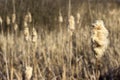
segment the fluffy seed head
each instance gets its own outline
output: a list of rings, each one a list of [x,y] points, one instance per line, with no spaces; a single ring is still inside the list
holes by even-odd
[[[103,21],[101,20],[96,20],[95,23],[92,24],[93,28],[92,31],[93,35],[99,36],[99,38],[102,37],[106,37],[107,38],[109,33],[107,29],[106,29]]]
[[[1,15],[0,18],[0,24],[4,23],[3,22]]]
[[[30,80],[32,76],[33,68],[29,66],[27,66],[25,72],[25,76],[26,80]]]
[[[32,16],[30,12],[28,12],[24,17],[24,21],[28,23],[31,23],[32,21]]]
[[[27,13],[28,17],[28,22],[31,23],[32,21],[32,16],[30,12]]]
[[[68,23],[68,25],[69,23],[68,28],[74,30],[75,28],[75,24],[74,17],[72,15],[69,17]]]
[[[28,15],[25,15],[24,18],[24,22],[28,22]]]
[[[26,27],[24,29],[24,37],[25,41],[28,41],[29,39],[29,29],[30,28]]]
[[[63,22],[63,18],[61,13],[59,13],[59,23],[62,23]]]
[[[92,26],[95,28],[93,29],[102,30],[106,30],[107,31],[107,29],[105,27],[103,20],[96,20],[94,24],[93,22]]]
[[[17,31],[18,27],[18,26],[15,22],[14,27],[14,31]]]
[[[26,21],[23,22],[23,25],[24,29],[26,27],[28,27],[28,25]]]
[[[76,23],[79,24],[80,20],[80,13],[77,13],[76,17],[77,19],[76,18]]]
[[[37,42],[37,32],[35,28],[33,26],[32,35],[32,42],[35,43]]]
[[[68,20],[68,31],[70,35],[73,35],[73,33],[75,29],[75,24],[74,17],[71,15]]]
[[[105,27],[104,22],[101,20],[96,20],[96,22],[92,24],[93,28],[92,31],[92,35],[91,39],[92,37],[93,49],[96,54],[96,57],[99,58],[101,58],[104,54],[105,50],[106,50],[109,43],[108,36],[108,31]]]
[[[6,24],[9,25],[10,25],[10,17],[8,15],[6,18]]]
[[[12,23],[15,23],[16,19],[16,14],[14,12],[12,15]]]
[[[103,47],[95,47],[94,50],[94,52],[97,54],[95,55],[97,59],[99,59],[103,56],[106,49],[102,46]]]

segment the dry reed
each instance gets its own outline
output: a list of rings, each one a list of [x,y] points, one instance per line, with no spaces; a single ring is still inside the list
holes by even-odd
[[[11,21],[9,16],[7,16],[6,19],[6,24],[9,25],[10,25],[10,23]]]
[[[16,14],[14,12],[12,15],[12,23],[14,24],[16,21]]]
[[[59,23],[60,23],[64,22],[63,21],[62,13],[60,11],[59,14],[59,19],[58,17]]]
[[[32,67],[28,66],[26,66],[25,75],[25,80],[31,80],[33,69]]]
[[[73,16],[71,15],[68,20],[68,32],[70,36],[72,36],[75,29],[75,21]]]
[[[80,13],[77,13],[76,16],[76,23],[79,24],[80,22]]]
[[[101,58],[104,54],[104,53],[107,48],[109,42],[108,39],[108,30],[106,29],[102,20],[96,20],[96,22],[92,24],[93,26],[92,34],[93,32],[92,37],[93,47],[95,54],[96,52],[96,57],[99,58]]]
[[[31,23],[32,21],[32,16],[30,12],[26,12],[28,13],[24,16],[24,21],[28,23]]]
[[[30,28],[26,27],[24,29],[24,39],[25,41],[29,41],[30,39],[29,33],[29,29]]]
[[[18,29],[18,24],[15,23],[13,27],[14,27],[14,31],[17,31]]]
[[[100,77],[101,73],[98,73],[99,69],[96,69],[95,63],[94,59],[93,61],[91,60],[95,57],[90,53],[92,53],[90,44],[91,44],[90,40],[90,36],[89,31],[90,33],[90,28],[88,27],[90,22],[88,18],[90,17],[88,13],[84,10],[84,6],[88,6],[84,4],[83,4],[81,8],[82,10],[78,13],[82,14],[81,18],[79,23],[80,25],[76,27],[76,31],[75,32],[75,23],[78,23],[73,21],[72,21],[68,21],[70,26],[70,22],[74,25],[74,27],[70,27],[66,28],[69,29],[72,36],[74,31],[75,33],[76,38],[73,43],[72,41],[68,41],[68,38],[65,24],[60,25],[65,28],[65,29],[62,34],[60,32],[47,30],[39,31],[39,34],[37,34],[37,37],[39,36],[40,37],[36,39],[36,30],[32,32],[28,29],[30,29],[29,25],[27,21],[23,21],[26,23],[24,25],[23,23],[24,29],[24,34],[21,36],[16,36],[14,39],[16,39],[16,43],[12,43],[14,42],[12,34],[11,34],[7,40],[4,35],[0,35],[0,62],[1,62],[0,69],[3,74],[7,79],[8,80],[10,75],[13,75],[13,79],[9,80],[18,79],[17,76],[21,78],[22,72],[22,66],[29,65],[34,66],[32,67],[26,66],[26,72],[25,70],[26,75],[26,79],[30,79],[32,75],[33,76],[31,80],[35,78],[38,80],[65,80],[69,80],[71,77],[71,80],[96,80]],[[119,51],[120,53],[120,47],[119,42],[120,38],[119,37],[119,33],[120,29],[118,28],[119,24],[119,21],[118,24],[116,19],[119,17],[120,10],[117,14],[116,16],[116,12],[111,14],[115,16],[109,16],[107,12],[107,14],[103,14],[102,10],[100,13],[98,10],[98,14],[101,13],[100,17],[103,17],[106,22],[106,25],[110,27],[108,28],[110,32],[109,34],[111,42],[111,46],[107,46],[109,42],[107,36],[108,38],[108,32],[104,25],[104,24],[101,20],[97,21],[93,24],[92,25],[94,26],[92,30],[93,33],[92,38],[93,45],[93,49],[96,53],[96,57],[101,59],[104,62],[100,63],[104,66],[102,68],[100,67],[101,72],[106,73],[107,73],[107,69],[111,69],[111,66],[114,70],[117,64],[118,68],[120,61],[119,57],[120,57]],[[94,16],[90,19],[93,20],[93,17],[96,16],[96,12],[89,7],[92,16]],[[22,40],[24,35],[30,36],[25,40],[31,39],[28,43],[26,45],[26,41]],[[37,51],[32,44],[36,43],[36,42],[40,44],[37,44]],[[105,50],[107,54],[102,58],[100,58],[104,55],[105,51]],[[75,53],[75,57],[72,55],[69,53]],[[32,40],[30,34],[30,32],[33,35]],[[70,47],[69,43],[72,43],[72,47]],[[52,74],[54,75],[49,75],[49,77],[47,76],[48,74]],[[40,25],[35,25],[35,27],[36,27]],[[13,70],[13,73],[11,73],[11,70]],[[109,47],[107,51],[106,48]],[[14,65],[11,65],[11,61],[12,63]],[[71,64],[69,66],[69,63],[73,63]],[[109,75],[111,79],[111,74]],[[107,7],[108,11],[110,10]],[[73,36],[72,40],[75,37]],[[28,58],[28,63],[27,60],[27,56]],[[115,72],[112,72],[113,75],[114,73]],[[116,72],[115,75],[118,74]],[[51,78],[56,77],[53,79]],[[118,11],[118,9],[115,10]],[[34,49],[34,51],[31,50]],[[101,5],[100,8],[102,7]],[[72,9],[74,8],[73,6]],[[97,25],[99,24],[100,26]],[[57,24],[56,27],[58,26]],[[69,59],[70,56],[70,61]],[[13,67],[12,69],[10,68]],[[105,79],[108,80],[110,79]]]
[[[31,23],[32,21],[32,16],[30,12],[27,13],[28,17],[28,22]]]
[[[2,25],[3,21],[1,15],[0,18],[0,25]]]

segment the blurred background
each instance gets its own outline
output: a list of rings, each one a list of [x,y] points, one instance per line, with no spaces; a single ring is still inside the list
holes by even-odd
[[[34,20],[33,21],[34,24],[37,25],[41,25],[42,28],[42,25],[47,27],[47,28],[49,27],[50,29],[55,27],[58,19],[59,12],[61,11],[62,14],[64,18],[64,20],[65,22],[68,14],[68,6],[69,0],[30,0],[32,1],[26,0],[14,0],[15,4],[15,11],[17,14],[18,19],[17,17],[18,23],[20,20],[27,11],[30,11],[32,14]],[[93,20],[100,17],[100,16],[99,12],[105,16],[106,16],[112,11],[114,10],[112,9],[118,9],[120,5],[120,0],[101,0],[103,1],[99,0],[71,0],[71,11],[72,15],[76,15],[77,12],[82,12],[81,15],[83,18],[83,22],[85,19],[88,20],[87,22],[91,20]],[[13,0],[0,0],[0,15],[4,17],[4,15],[11,15],[13,12]],[[103,17],[102,19],[104,19]]]

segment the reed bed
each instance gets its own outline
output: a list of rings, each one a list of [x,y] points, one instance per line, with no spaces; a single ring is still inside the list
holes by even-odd
[[[68,23],[62,21],[69,20],[66,17],[62,16],[63,20],[62,19],[58,19],[60,23],[56,25],[56,29],[55,29],[51,31],[42,29],[38,30],[37,31],[37,26],[40,27],[45,27],[41,25],[34,25],[33,27],[33,22],[34,18],[32,18],[30,11],[26,14],[23,20],[23,28],[22,33],[16,32],[20,35],[14,36],[14,33],[10,33],[8,28],[8,30],[7,35],[0,34],[0,79],[7,80],[15,80],[13,79],[22,80],[99,80],[103,79],[102,80],[106,79],[107,80],[114,79],[118,80],[120,79],[117,73],[117,69],[119,72],[120,62],[120,44],[119,46],[120,36],[119,30],[120,22],[119,23],[120,16],[119,18],[120,11],[116,8],[112,10],[108,10],[107,14],[102,12],[102,11],[95,12],[95,10],[92,10],[90,6],[90,14],[87,14],[88,12],[81,10],[83,9],[78,10],[76,14],[79,17],[75,17],[76,15],[68,16],[70,17],[68,25],[65,25]],[[92,49],[91,34],[92,29],[91,28],[92,21],[98,19],[98,15],[96,14],[99,14],[99,18],[102,18],[109,33],[109,36],[105,36],[109,38],[109,44],[100,58],[99,66],[96,59],[96,55],[94,53]],[[6,23],[9,28],[10,23],[11,25],[11,20],[7,15],[6,19],[7,19]],[[85,8],[86,5],[82,5],[81,9],[82,8]],[[60,12],[60,18],[62,14]],[[18,22],[16,21],[12,20],[14,21],[12,22]],[[20,25],[17,26],[20,27]],[[110,16],[113,15],[115,16]],[[59,17],[58,15],[57,18]],[[70,34],[69,32],[70,29]]]

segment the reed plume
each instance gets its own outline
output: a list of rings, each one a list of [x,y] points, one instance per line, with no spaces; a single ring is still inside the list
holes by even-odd
[[[24,37],[25,41],[29,41],[29,29],[30,28],[26,27],[24,29]]]
[[[9,25],[10,25],[10,23],[11,21],[9,16],[7,16],[6,19],[6,24]]]
[[[76,23],[79,24],[80,22],[80,13],[77,13],[76,16]]]
[[[12,23],[14,24],[16,20],[16,14],[14,12],[12,15]]]
[[[73,16],[71,15],[68,20],[68,31],[71,36],[72,36],[75,29],[75,21]]]
[[[33,26],[32,35],[32,41],[33,43],[37,43],[37,32],[35,28]]]
[[[32,21],[32,16],[30,12],[27,13],[28,17],[28,22],[31,23]]]
[[[33,69],[32,67],[28,66],[26,66],[25,75],[25,80],[31,80]]]
[[[32,21],[32,16],[30,12],[26,12],[28,13],[24,16],[24,21],[28,23],[31,23]]]
[[[96,20],[96,22],[91,25],[93,26],[92,33],[92,39],[93,45],[93,49],[96,55],[96,58],[101,58],[104,54],[105,50],[106,50],[109,43],[108,36],[108,31],[105,27],[104,22],[101,20]]]
[[[60,24],[61,22],[62,24],[63,20],[62,13],[60,11],[59,14],[59,20],[58,18]]]
[[[3,21],[1,15],[0,18],[0,25],[2,25]]]

